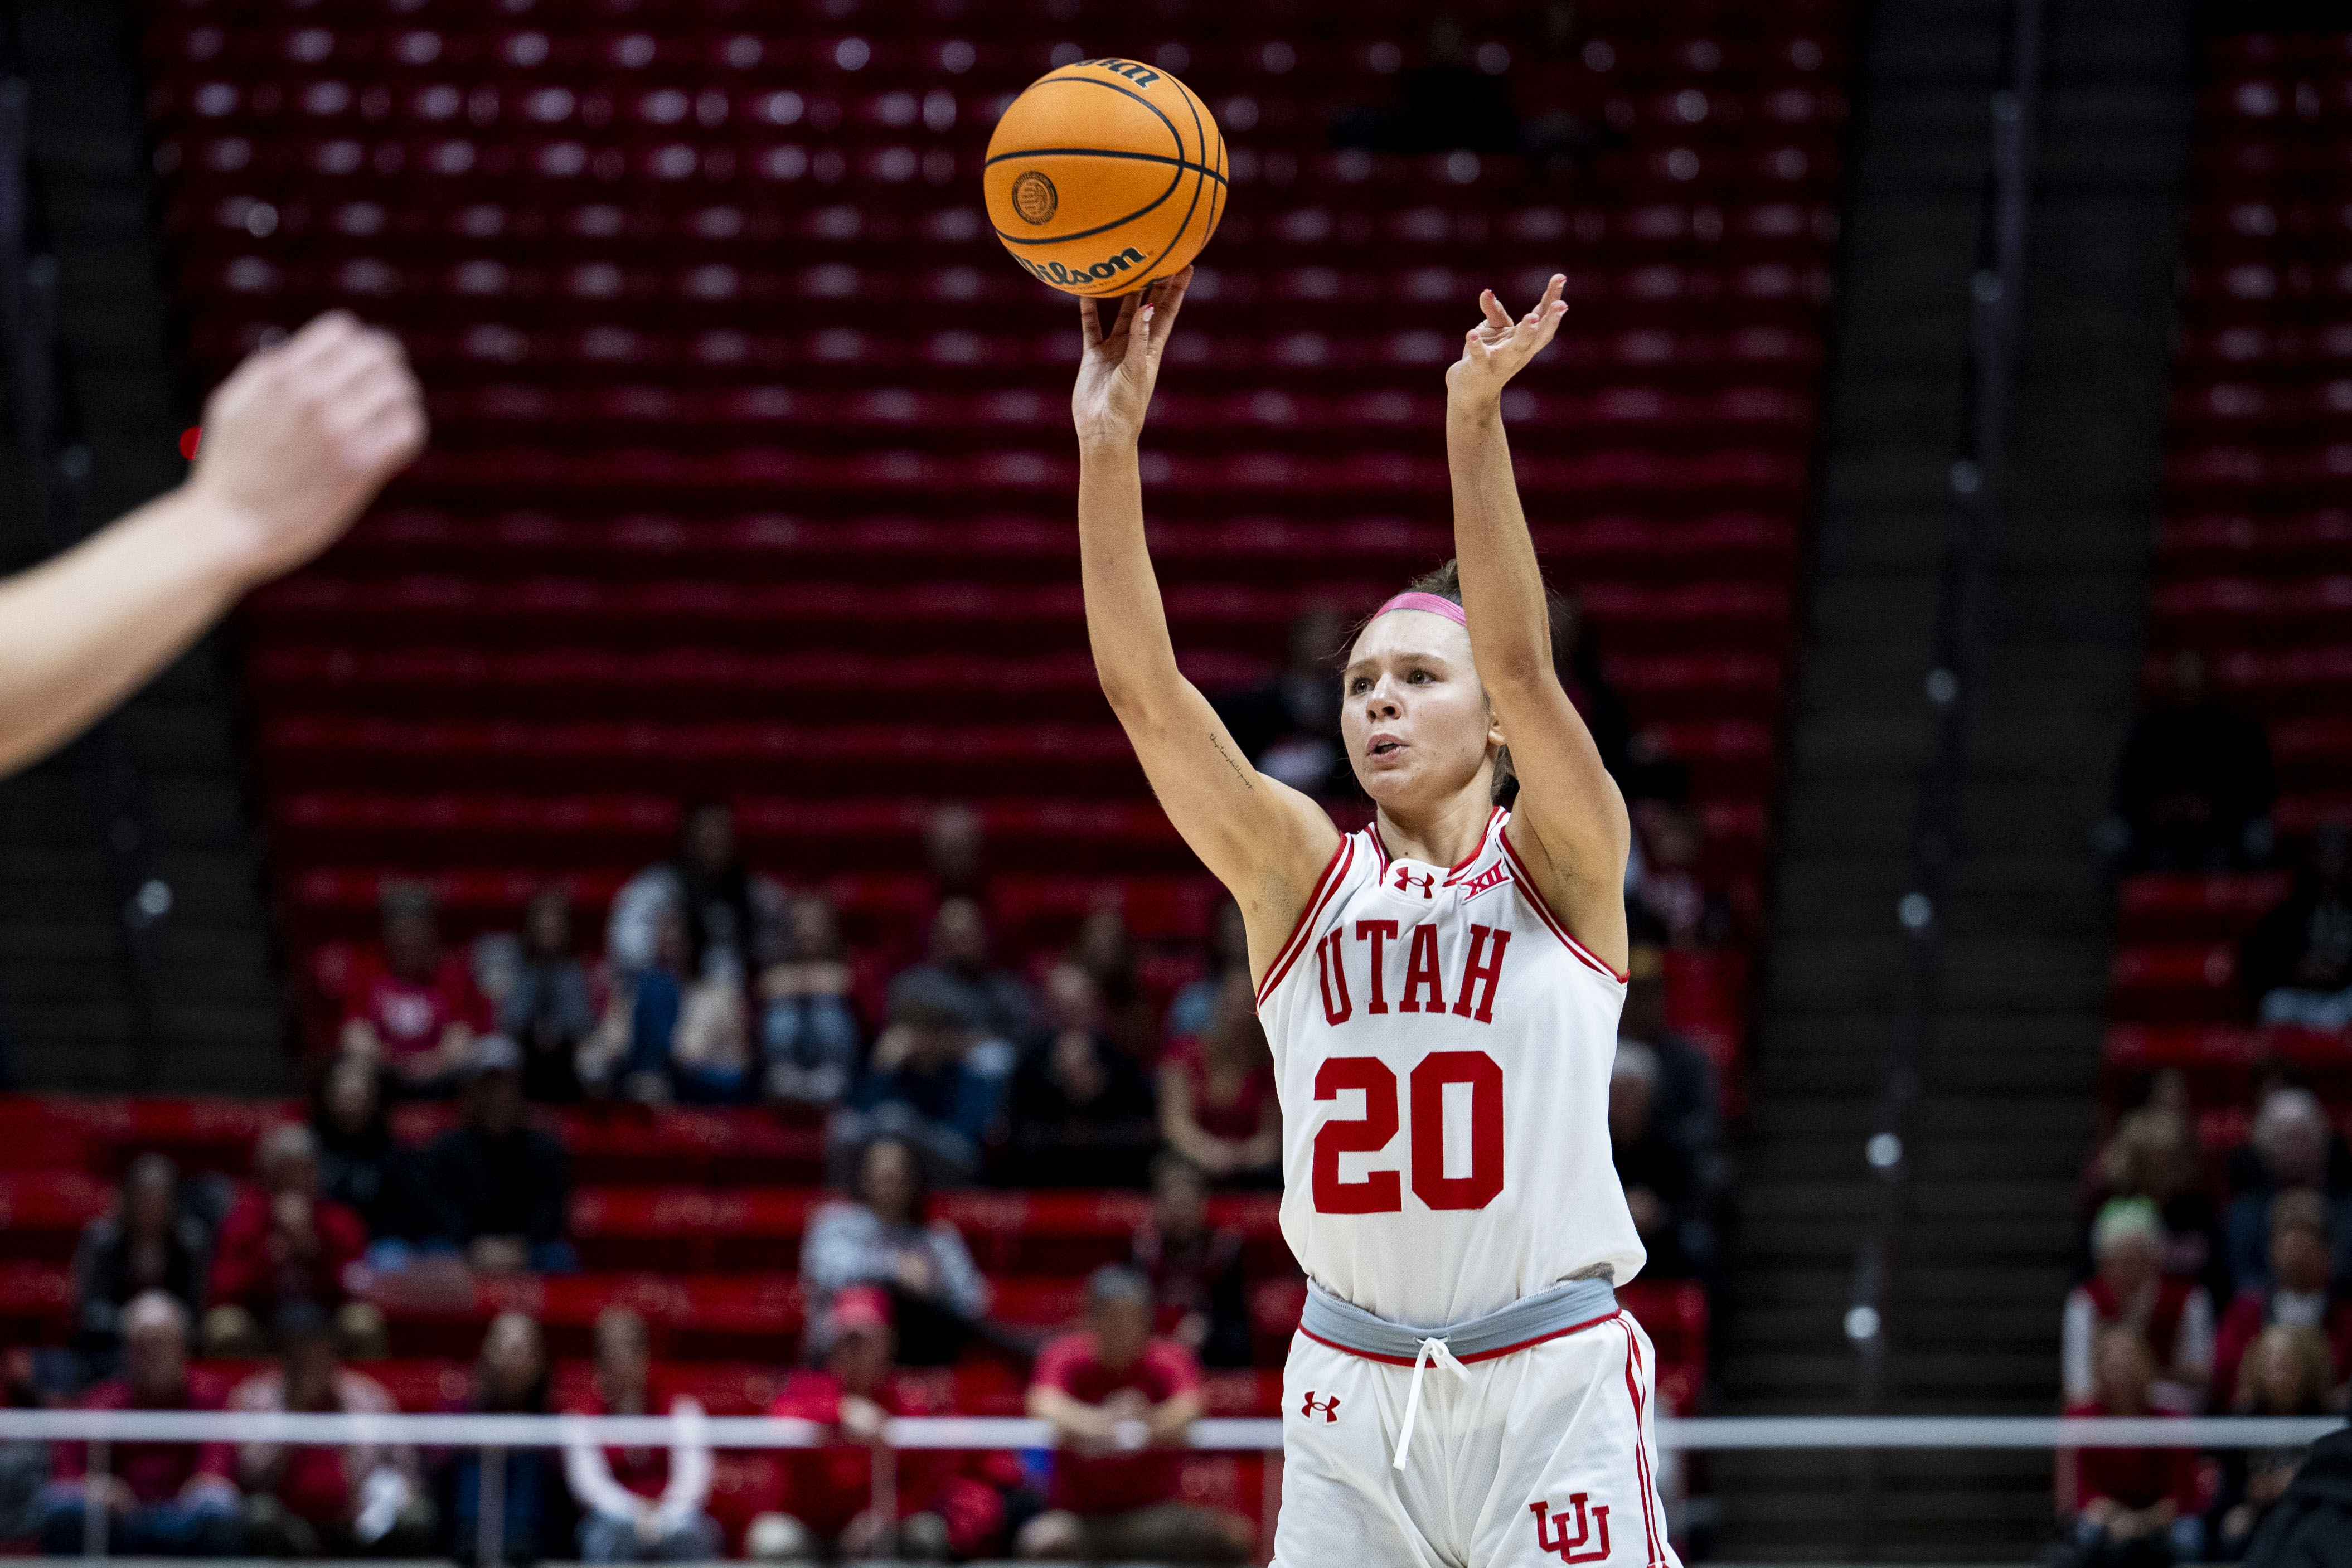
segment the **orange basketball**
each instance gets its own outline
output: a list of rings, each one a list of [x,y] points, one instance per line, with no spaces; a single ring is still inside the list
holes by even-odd
[[[1130,60],[1100,57],[1060,68],[1033,83],[1007,110],[992,136],[983,173],[986,207],[998,237],[1025,269],[1057,289],[1082,296],[1122,295],[1186,267],[1213,234],[1225,203],[1228,172],[1223,139],[1206,105],[1171,74]]]

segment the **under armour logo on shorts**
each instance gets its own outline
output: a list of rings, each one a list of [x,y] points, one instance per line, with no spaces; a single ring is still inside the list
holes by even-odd
[[[1306,1391],[1301,1412],[1302,1417],[1310,1419],[1318,1413],[1323,1415],[1327,1424],[1336,1423],[1339,1396],[1336,1396],[1318,1401],[1314,1391]]]
[[[1572,1493],[1568,1502],[1575,1514],[1575,1530],[1571,1536],[1566,1510],[1556,1521],[1548,1521],[1549,1504],[1539,1500],[1529,1505],[1536,1520],[1539,1551],[1556,1553],[1564,1563],[1576,1563],[1604,1561],[1609,1554],[1608,1505],[1593,1506],[1589,1521],[1587,1516],[1588,1492]],[[1597,1529],[1598,1543],[1586,1550],[1586,1543]]]

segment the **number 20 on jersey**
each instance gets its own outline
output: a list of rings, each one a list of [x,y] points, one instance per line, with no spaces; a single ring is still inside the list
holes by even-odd
[[[1476,1210],[1488,1205],[1504,1187],[1504,1112],[1502,1067],[1483,1051],[1446,1051],[1429,1053],[1412,1070],[1408,1080],[1412,1116],[1407,1164],[1413,1194],[1433,1210]],[[1312,1197],[1318,1213],[1361,1215],[1397,1212],[1403,1208],[1402,1174],[1394,1170],[1371,1171],[1353,1182],[1340,1177],[1340,1155],[1384,1151],[1400,1129],[1400,1087],[1396,1072],[1376,1056],[1329,1057],[1321,1063],[1315,1081],[1315,1099],[1328,1102],[1351,1090],[1363,1092],[1365,1113],[1360,1118],[1328,1120],[1316,1134],[1312,1171]],[[1455,1084],[1467,1085],[1469,1103],[1469,1161],[1466,1174],[1449,1175],[1445,1134],[1445,1090]]]

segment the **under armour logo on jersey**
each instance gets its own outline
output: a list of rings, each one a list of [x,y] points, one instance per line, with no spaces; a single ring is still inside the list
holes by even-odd
[[[1399,891],[1410,894],[1417,887],[1425,900],[1433,898],[1433,889],[1438,880],[1433,873],[1414,873],[1407,866],[1400,864],[1396,869],[1394,884]]]
[[[1568,1502],[1575,1514],[1575,1530],[1571,1536],[1565,1509],[1556,1521],[1548,1521],[1549,1504],[1539,1500],[1529,1505],[1536,1519],[1539,1551],[1556,1553],[1564,1563],[1576,1563],[1604,1561],[1610,1551],[1607,1504],[1591,1507],[1590,1521],[1587,1517],[1588,1492],[1572,1493]],[[1587,1549],[1586,1542],[1597,1531],[1597,1544]]]
[[[1314,1391],[1306,1391],[1301,1411],[1302,1417],[1310,1419],[1318,1413],[1323,1415],[1327,1424],[1336,1423],[1340,1396],[1335,1396],[1318,1401]]]

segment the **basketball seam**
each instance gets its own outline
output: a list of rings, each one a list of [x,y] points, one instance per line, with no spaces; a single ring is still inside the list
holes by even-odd
[[[1201,162],[1156,154],[1086,147],[1046,147],[995,155],[986,159],[984,166],[992,166],[995,163],[1024,159],[1059,156],[1097,157],[1172,164],[1180,170],[1202,172],[1222,184],[1225,183],[1224,177]]]
[[[992,223],[991,226],[1002,242],[1009,246],[1033,246],[1061,244],[1094,236],[1123,226],[1156,210],[1180,189],[1183,169],[1181,162],[1183,148],[1181,131],[1166,112],[1125,84],[1099,80],[1089,77],[1049,77],[1034,83],[1030,90],[1050,85],[1092,85],[1118,92],[1134,101],[1160,119],[1169,131],[1178,156],[1179,169],[1170,186],[1149,204],[1094,228],[1058,236],[1024,237],[1003,230]],[[1027,154],[1018,152],[990,156],[985,162],[992,163],[1003,158],[1016,158]],[[1088,154],[1099,150],[1085,149]]]
[[[1184,90],[1184,101],[1193,119],[1196,134],[1203,154],[1192,200],[1182,218],[1160,250],[1163,259],[1181,239],[1197,210],[1209,176],[1205,166],[1206,135],[1201,125],[1201,116],[1197,102],[1188,89]],[[1154,275],[1140,281],[1155,281],[1158,275]]]
[[[1024,237],[1008,233],[992,224],[992,227],[1001,241],[1008,246],[1029,246],[1056,245],[1087,238],[1125,226],[1161,206],[1180,187],[1183,172],[1180,169],[1166,190],[1146,205],[1112,221],[1090,229],[1056,236]]]

